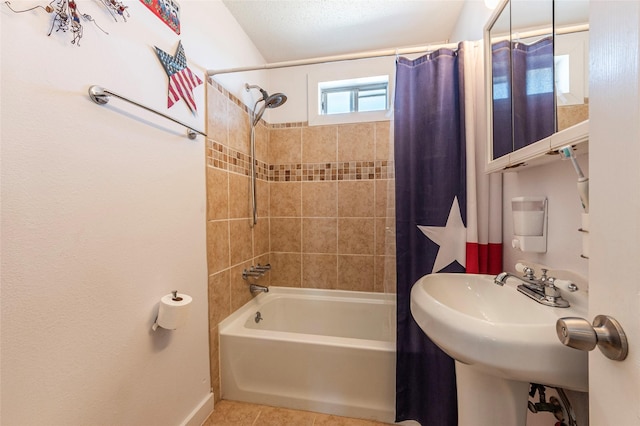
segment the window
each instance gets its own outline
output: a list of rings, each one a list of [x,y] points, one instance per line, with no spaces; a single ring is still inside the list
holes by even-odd
[[[382,111],[387,109],[388,101],[388,76],[381,76],[362,79],[346,80],[325,82],[319,83],[319,97],[320,103],[319,110],[322,115],[374,111]]]
[[[392,117],[391,105],[394,94],[395,62],[392,58],[383,57],[352,61],[346,66],[341,62],[321,64],[310,70],[307,75],[307,109],[308,125],[312,126],[381,121],[389,121]]]
[[[357,79],[322,82],[318,84],[320,105],[319,110],[322,115],[351,113],[355,112],[382,111],[386,110],[388,105],[388,76],[379,76]]]

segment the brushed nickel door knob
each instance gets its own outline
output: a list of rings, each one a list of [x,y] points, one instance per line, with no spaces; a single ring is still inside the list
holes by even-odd
[[[592,351],[597,345],[600,350],[607,358],[618,361],[622,361],[627,357],[628,351],[628,344],[626,336],[620,324],[614,318],[604,315],[597,315],[591,325],[586,319],[575,317],[567,317],[558,319],[556,325],[556,330],[558,338],[564,345],[577,349],[587,351]]]

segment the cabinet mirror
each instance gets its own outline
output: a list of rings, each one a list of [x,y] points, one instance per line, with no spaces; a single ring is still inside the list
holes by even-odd
[[[588,0],[504,0],[495,11],[485,29],[485,44],[487,55],[487,85],[489,117],[489,162],[497,160],[546,138],[559,131],[572,126],[588,118],[587,86]]]

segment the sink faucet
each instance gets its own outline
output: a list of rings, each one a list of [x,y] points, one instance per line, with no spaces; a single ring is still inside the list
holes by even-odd
[[[569,307],[569,302],[562,298],[560,290],[555,285],[555,278],[547,276],[547,269],[542,269],[542,276],[536,279],[533,269],[524,265],[521,271],[525,274],[522,277],[508,272],[503,272],[495,276],[494,283],[503,287],[508,278],[513,278],[521,282],[517,287],[518,291],[540,303],[547,306],[558,307]]]

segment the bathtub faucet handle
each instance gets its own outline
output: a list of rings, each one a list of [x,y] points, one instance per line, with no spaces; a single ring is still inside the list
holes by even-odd
[[[256,267],[255,265],[255,270],[259,271],[260,272],[265,272],[270,270],[271,268],[271,266],[268,262],[266,265],[262,265],[258,263]]]
[[[242,278],[247,281],[249,277],[259,278],[260,277],[264,275],[264,272],[257,270],[255,267],[251,266],[248,270],[244,269],[242,273]]]

